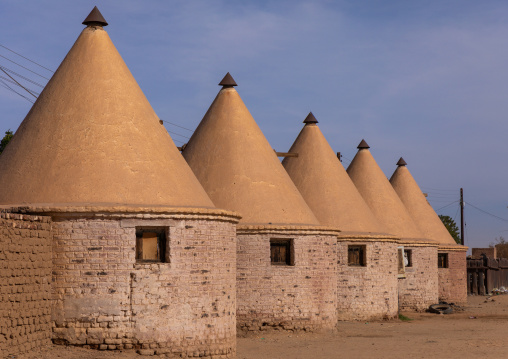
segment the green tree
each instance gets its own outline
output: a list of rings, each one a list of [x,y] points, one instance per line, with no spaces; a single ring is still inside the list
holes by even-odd
[[[439,217],[444,225],[447,229],[452,237],[456,242],[457,244],[461,244],[461,238],[460,240],[459,230],[455,221],[449,216],[443,215],[439,215]]]
[[[13,137],[13,133],[10,129],[5,132],[5,136],[3,138],[0,143],[0,154],[2,153],[5,148],[12,138]]]

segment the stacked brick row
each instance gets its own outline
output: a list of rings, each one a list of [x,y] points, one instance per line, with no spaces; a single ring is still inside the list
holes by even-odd
[[[236,297],[235,293],[236,265],[236,241],[235,226],[233,222],[192,219],[159,218],[148,219],[120,219],[62,218],[54,222],[55,239],[53,283],[55,304],[55,316],[54,341],[104,350],[125,349],[137,349],[143,354],[171,354],[193,357],[213,356],[218,358],[234,356],[236,343]],[[136,238],[135,231],[137,227],[163,226],[169,228],[169,263],[137,263],[135,256]]]
[[[412,266],[405,269],[406,278],[399,281],[399,309],[404,310],[425,311],[431,304],[438,303],[437,246],[424,246],[418,247],[405,244],[404,249],[412,250]]]
[[[46,217],[0,212],[0,357],[27,352],[50,343],[51,333],[51,282],[51,265],[50,218]]]
[[[467,274],[466,255],[466,251],[461,250],[459,251],[447,251],[448,255],[448,268],[438,268],[439,298],[440,301],[451,302],[457,304],[465,304],[467,301],[467,291],[463,290],[467,287]]]
[[[280,329],[292,331],[328,329],[333,329],[336,324],[336,301],[337,295],[336,266],[336,235],[324,233],[302,233],[282,228],[273,232],[253,229],[249,231],[246,226],[238,228],[237,275],[237,328],[242,331],[250,331]],[[289,239],[294,240],[294,265],[272,265],[270,261],[270,238]]]
[[[397,243],[396,239],[379,241],[353,241],[342,238],[338,243],[338,293],[337,314],[338,320],[357,320],[388,319],[396,317],[398,312],[397,283]],[[366,248],[366,266],[348,266],[348,245],[357,245],[364,244]]]

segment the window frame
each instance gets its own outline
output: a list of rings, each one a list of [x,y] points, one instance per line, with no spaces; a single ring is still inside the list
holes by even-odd
[[[348,266],[353,267],[366,267],[367,265],[367,250],[366,245],[350,244],[349,243],[347,248],[348,262]],[[350,253],[354,250],[358,249],[358,263],[353,263],[355,262],[351,261],[351,257]]]
[[[438,251],[438,258],[437,256],[438,264],[438,268],[449,268],[449,258],[448,253],[439,253]],[[441,259],[442,258],[444,259]]]
[[[404,260],[404,255],[405,251],[403,246],[398,246],[397,249],[397,278],[405,278],[406,276],[406,268]]]
[[[169,226],[136,226],[135,229],[136,244],[135,249],[135,258],[136,264],[145,264],[166,263],[170,263],[169,233]],[[154,260],[150,259],[143,259],[139,257],[142,252],[142,247],[140,250],[140,242],[142,246],[143,233],[157,233],[157,255],[158,259]]]
[[[295,266],[294,240],[293,238],[270,238],[270,264],[276,266]],[[274,261],[274,253],[273,249],[277,247],[286,247],[286,256],[285,261]]]

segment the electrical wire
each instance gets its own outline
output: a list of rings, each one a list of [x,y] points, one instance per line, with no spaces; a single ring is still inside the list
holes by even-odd
[[[450,203],[450,200],[448,199],[434,199],[427,197],[427,199],[429,202],[436,203]]]
[[[454,201],[442,207],[437,209],[436,212],[443,209],[448,207],[455,203],[461,202],[459,201],[461,200],[457,200],[455,201]]]
[[[488,215],[499,220],[506,222],[508,222],[508,219],[503,218],[488,212],[479,208],[475,206],[469,202],[464,202],[468,205],[483,213]]]
[[[187,130],[187,131],[194,132],[193,130],[187,128],[176,124],[165,120],[160,120],[164,123],[167,123],[180,128]]]
[[[185,142],[178,139],[173,139],[174,142],[178,142],[182,145],[186,143]]]
[[[20,87],[22,88],[31,95],[35,98],[37,98],[37,96],[36,96],[25,87],[22,85],[17,81],[2,68],[0,68],[0,72],[1,71],[5,74],[12,80]]]
[[[1,57],[9,61],[26,70],[34,74],[47,80],[49,80],[50,79],[46,77],[37,73],[38,72],[33,71],[26,67],[6,57],[2,55],[0,55],[0,57]]]
[[[426,187],[421,186],[423,187],[420,188],[433,191],[450,192],[456,192],[456,190],[442,189],[438,189]]]
[[[179,136],[188,140],[189,138],[190,140],[190,137],[182,135],[172,131],[168,130],[168,132],[174,135]]]
[[[19,86],[16,82],[6,77],[2,76],[0,76],[0,79],[2,79],[8,82],[17,86]],[[35,91],[31,89],[27,89],[32,93],[38,95],[40,95],[40,93]]]
[[[0,65],[0,68],[4,70],[29,82],[42,88],[46,87],[45,86],[28,78],[23,76],[16,72],[10,69],[5,67],[5,66]]]
[[[38,63],[16,52],[12,50],[1,44],[0,43],[0,47],[4,48],[9,51],[21,57],[26,60],[27,60],[44,69],[53,73],[54,73],[54,71],[45,67],[46,66],[41,65]]]
[[[458,214],[460,208],[460,204],[457,208],[455,215],[453,218],[454,222]]]
[[[4,88],[5,88],[13,92],[22,97],[33,104],[34,102],[32,100],[16,91],[9,86],[2,80],[0,78],[0,81]]]

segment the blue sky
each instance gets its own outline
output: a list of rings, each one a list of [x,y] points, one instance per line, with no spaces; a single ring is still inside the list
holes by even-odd
[[[437,211],[459,220],[458,208],[459,188],[464,187],[466,206],[466,244],[476,247],[486,246],[498,236],[508,237],[508,193],[507,188],[508,114],[508,3],[504,1],[210,1],[41,1],[3,0],[0,5],[1,44],[53,70],[57,68],[83,28],[82,21],[96,4],[110,25],[106,29],[146,96],[161,119],[192,129],[196,127],[219,90],[217,84],[228,70],[239,85],[237,90],[273,147],[286,152],[297,135],[308,112],[313,112],[333,150],[343,152],[345,168],[354,156],[359,142],[364,137],[381,169],[390,177],[400,156],[404,157],[409,169]],[[31,106],[29,102],[0,86],[0,133],[17,128]],[[52,74],[0,47],[0,54],[49,78]],[[0,57],[0,64],[42,84],[45,80]],[[176,143],[184,143],[191,132],[165,123]]]

